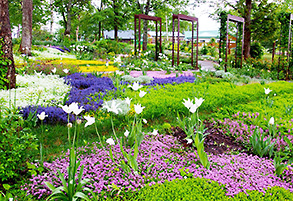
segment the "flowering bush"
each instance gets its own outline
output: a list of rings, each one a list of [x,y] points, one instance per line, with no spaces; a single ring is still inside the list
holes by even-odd
[[[17,88],[10,91],[8,90],[0,90],[0,98],[4,101],[1,103],[7,107],[11,106],[16,107],[25,107],[31,105],[37,104],[45,106],[57,104],[63,101],[66,94],[70,91],[71,87],[69,85],[65,84],[63,79],[56,75],[49,75],[47,76],[40,73],[33,75],[16,75],[16,82]]]

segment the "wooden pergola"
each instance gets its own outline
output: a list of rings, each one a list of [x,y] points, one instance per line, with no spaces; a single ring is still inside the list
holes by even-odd
[[[160,42],[159,45],[160,53],[162,53],[162,37],[161,39],[162,34],[161,33],[162,33],[161,29],[162,21],[160,17],[150,16],[143,14],[137,14],[139,15],[134,15],[134,43],[135,55],[137,54],[137,50],[136,45],[137,38],[136,34],[137,28],[137,18],[139,22],[138,23],[138,42],[139,40],[138,47],[140,53],[141,46],[141,42],[140,44],[141,38],[141,20],[148,20],[155,21],[156,26],[156,30],[155,45],[156,55],[155,60],[159,59],[158,58],[158,46],[157,48],[158,40],[158,22],[160,22],[160,40],[159,38]]]
[[[177,43],[178,41],[177,48],[177,67],[179,64],[179,49],[180,39],[179,35],[180,31],[180,20],[183,20],[192,22],[192,32],[191,47],[192,45],[191,54],[191,62],[192,66],[194,66],[193,57],[193,49],[194,31],[194,22],[198,23],[197,24],[197,29],[196,52],[196,69],[198,69],[198,26],[199,28],[198,18],[181,14],[176,14],[178,15],[173,14],[173,27],[172,38],[172,67],[174,64],[174,50],[175,38],[174,34],[175,28],[175,20],[176,18],[178,22],[177,25],[178,25],[177,32]]]

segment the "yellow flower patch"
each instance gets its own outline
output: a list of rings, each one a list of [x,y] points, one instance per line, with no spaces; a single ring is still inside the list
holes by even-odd
[[[79,65],[77,66],[82,65],[105,65],[106,63],[106,61],[96,60],[82,60],[68,59],[64,59],[62,60],[56,60],[49,62],[52,64],[59,64],[63,63],[61,64],[74,65]],[[113,64],[112,60],[111,62],[110,60],[109,64]]]
[[[96,72],[101,72],[114,71],[118,70],[118,68],[113,66],[79,66],[79,71],[83,73]]]

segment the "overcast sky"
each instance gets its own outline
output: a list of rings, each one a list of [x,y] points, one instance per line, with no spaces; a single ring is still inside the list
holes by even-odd
[[[215,8],[211,7],[210,7],[206,4],[201,4],[200,7],[197,7],[193,8],[190,6],[188,10],[190,14],[194,15],[195,16],[199,19],[199,31],[214,30],[218,30],[220,26],[220,23],[213,19],[208,16],[212,13],[213,13]]]

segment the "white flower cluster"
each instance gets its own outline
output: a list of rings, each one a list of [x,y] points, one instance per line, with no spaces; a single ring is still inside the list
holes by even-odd
[[[72,59],[76,59],[76,56],[72,54],[64,53],[63,53],[58,50],[53,48],[47,47],[47,50],[40,52],[42,51],[32,50],[33,54],[38,56],[30,57],[28,58],[31,60],[41,60],[56,59],[65,58]],[[14,57],[15,62],[18,64],[25,63],[25,62],[22,56],[13,55]]]
[[[9,90],[0,90],[0,99],[3,105],[9,108],[9,101],[13,107],[25,107],[29,105],[34,105],[36,104],[45,106],[60,103],[63,101],[65,95],[69,92],[71,88],[69,85],[65,84],[63,78],[61,78],[57,75],[48,75],[37,74],[33,75],[17,75],[16,78],[17,89],[12,89],[9,93]]]
[[[147,76],[132,77],[131,75],[123,75],[122,77],[121,75],[121,79],[124,81],[129,82],[133,83],[132,82],[147,83],[152,83],[150,82],[154,80],[154,78]]]
[[[112,112],[116,114],[126,115],[130,110],[130,105],[131,99],[128,98],[124,100],[118,99],[106,101],[103,104],[102,110],[107,110],[108,112]]]
[[[73,49],[76,51],[83,51],[87,49],[87,46],[81,45],[74,45],[74,44],[69,47]]]
[[[160,52],[158,58],[161,60],[168,60],[168,58],[165,54],[161,53]]]

